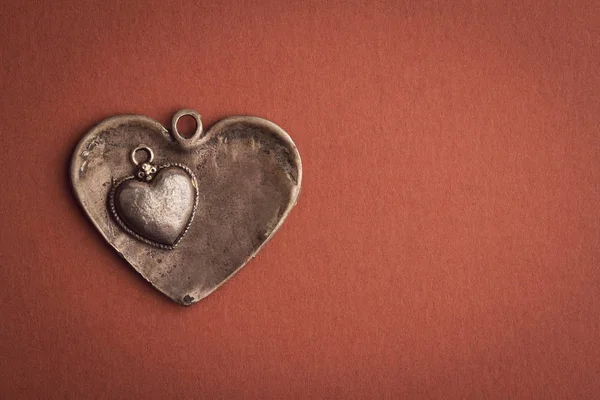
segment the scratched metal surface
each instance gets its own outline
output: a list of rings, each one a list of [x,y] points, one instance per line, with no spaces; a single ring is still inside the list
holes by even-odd
[[[257,117],[231,117],[220,121],[205,133],[199,131],[190,140],[168,130],[155,120],[143,116],[127,115],[107,119],[88,132],[76,147],[71,164],[71,179],[76,197],[94,224],[105,238],[127,262],[164,294],[182,305],[190,305],[207,296],[245,265],[275,233],[297,201],[301,185],[302,171],[299,153],[289,136],[275,124]],[[107,197],[114,182],[133,173],[135,169],[130,161],[130,151],[142,144],[154,149],[154,164],[181,163],[192,170],[197,179],[199,193],[197,210],[188,231],[177,246],[171,250],[157,248],[142,242],[126,232],[116,223],[107,206]],[[173,127],[178,117],[186,113],[174,116]]]
[[[132,176],[119,183],[113,184],[113,190],[109,195],[109,206],[114,218],[124,230],[128,231],[139,239],[153,245],[164,248],[175,247],[188,231],[187,227],[193,222],[198,196],[197,183],[194,175],[188,173],[189,169],[173,165],[165,167],[156,167],[151,164],[145,163],[141,166],[149,171],[157,171],[147,173],[142,170],[137,173],[138,178]]]

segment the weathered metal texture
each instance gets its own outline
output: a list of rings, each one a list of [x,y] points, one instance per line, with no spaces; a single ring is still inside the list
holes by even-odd
[[[262,118],[241,116],[222,119],[204,134],[199,114],[192,110],[181,110],[173,116],[171,132],[151,118],[137,115],[124,115],[107,119],[88,132],[75,149],[71,167],[71,179],[76,197],[89,217],[104,237],[139,273],[159,290],[180,304],[190,305],[209,295],[247,263],[272,236],[281,225],[296,202],[300,191],[302,172],[300,156],[290,137],[278,126]],[[198,128],[190,138],[183,138],[177,130],[177,120],[186,114],[196,118]],[[151,158],[137,165],[136,152],[140,147],[148,149]]]
[[[193,221],[198,202],[198,186],[195,176],[191,170],[182,164],[169,164],[157,167],[145,162],[135,175],[124,178],[114,183],[109,194],[109,208],[116,222],[127,232],[141,241],[163,249],[174,249],[187,232]]]

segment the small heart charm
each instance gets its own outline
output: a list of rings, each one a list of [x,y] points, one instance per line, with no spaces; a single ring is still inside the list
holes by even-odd
[[[90,219],[106,240],[134,268],[160,291],[180,304],[190,305],[209,295],[254,257],[282,224],[295,204],[300,191],[302,172],[300,157],[292,140],[281,128],[269,121],[256,117],[231,117],[222,120],[203,133],[200,115],[192,110],[181,110],[173,116],[170,132],[158,122],[148,117],[133,115],[116,116],[103,121],[84,136],[75,149],[71,167],[71,179],[75,195]],[[196,130],[190,138],[181,137],[177,129],[177,122],[183,116],[192,116],[196,122]]]
[[[173,249],[183,237],[192,222],[197,204],[198,198],[197,182],[193,172],[188,168],[181,165],[167,165],[158,168],[149,163],[143,163],[136,175],[127,177],[117,182],[109,194],[109,206],[113,216],[123,229],[142,241],[161,248]],[[132,157],[135,161],[135,152],[142,148],[134,150]],[[151,154],[151,149],[146,149]]]

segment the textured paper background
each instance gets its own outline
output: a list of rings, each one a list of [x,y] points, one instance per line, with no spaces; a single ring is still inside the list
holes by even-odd
[[[1,251],[0,256],[0,397],[5,399],[162,398],[597,398],[600,388],[600,167],[600,5],[599,1],[335,2],[153,2],[11,1],[0,4]],[[187,106],[199,110],[206,126],[229,114],[250,114],[269,118],[291,133],[303,157],[305,177],[299,203],[281,230],[250,265],[214,294],[190,309],[176,305],[150,287],[108,247],[81,212],[70,193],[67,171],[72,149],[81,136],[102,118],[121,113],[141,113],[168,124],[173,111]]]

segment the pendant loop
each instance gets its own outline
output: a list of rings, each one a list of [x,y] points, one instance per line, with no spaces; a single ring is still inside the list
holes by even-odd
[[[147,146],[143,145],[141,145],[132,150],[130,156],[132,163],[137,166],[142,162],[145,163],[150,163],[152,162],[154,158],[154,154],[152,150],[152,149]],[[143,161],[138,161],[136,158],[136,153],[139,151],[145,151],[148,155],[148,156],[147,160]]]
[[[201,119],[201,115],[196,111],[192,109],[183,109],[178,111],[174,114],[172,118],[171,129],[173,136],[180,145],[185,148],[190,148],[194,146],[195,142],[201,138],[203,130],[203,127]],[[183,137],[180,133],[177,128],[177,124],[179,119],[184,116],[190,116],[194,118],[196,122],[196,128],[193,134],[189,138]]]

